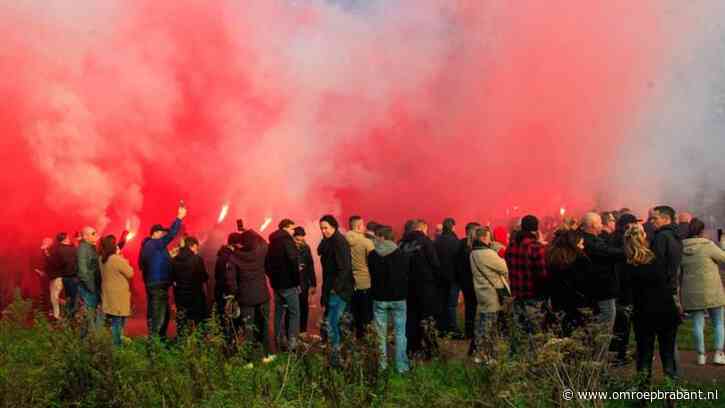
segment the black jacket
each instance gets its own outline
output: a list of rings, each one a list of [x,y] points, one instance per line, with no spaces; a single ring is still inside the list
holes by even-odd
[[[299,256],[299,261],[301,266],[300,273],[300,284],[302,291],[306,291],[317,286],[317,283],[314,262],[312,257],[310,247],[305,244],[302,247],[298,246]]]
[[[683,245],[677,230],[677,225],[669,224],[656,231],[652,240],[652,250],[656,257],[655,264],[659,273],[664,274],[667,278],[672,289],[675,294],[679,284],[679,280],[682,256],[683,252]]]
[[[634,318],[638,323],[646,325],[669,325],[676,324],[679,319],[679,313],[674,298],[673,287],[663,269],[658,267],[656,261],[646,265],[635,266],[625,263],[624,268],[630,275],[632,279]]]
[[[632,286],[631,282],[630,269],[625,267],[626,260],[620,260],[614,265],[619,287],[617,301],[619,305],[632,305]],[[613,235],[611,241],[611,245],[618,248],[624,248],[624,230],[617,230]]]
[[[450,233],[445,233],[436,238],[434,245],[440,264],[440,281],[445,284],[449,284],[455,281],[456,277],[456,271],[461,242],[455,234],[452,232]]]
[[[331,291],[333,291],[347,302],[351,299],[354,287],[354,280],[352,272],[352,262],[350,246],[344,236],[337,229],[334,234],[329,238],[324,238],[320,243],[318,247],[318,253],[321,262],[323,278],[323,284],[321,300],[322,305],[326,307]]]
[[[591,300],[587,293],[589,289],[588,284],[592,266],[591,260],[585,254],[580,254],[572,264],[565,266],[558,266],[547,264],[547,269],[551,276],[550,289],[552,304],[557,310],[570,311],[577,308],[586,307],[591,304]]]
[[[300,286],[299,253],[293,238],[290,234],[283,230],[278,230],[270,236],[270,242],[266,256],[265,263],[265,271],[270,280],[270,284],[274,290],[283,290]]]
[[[464,291],[473,292],[473,278],[470,259],[470,255],[473,249],[468,247],[466,238],[464,238],[459,241],[459,252],[457,257],[456,274],[456,281],[461,289]]]
[[[180,249],[178,255],[172,259],[171,280],[174,285],[174,290],[175,302],[178,304],[189,304],[200,298],[206,298],[203,289],[203,285],[207,282],[209,277],[203,260],[200,255],[195,254],[189,249],[185,247]]]
[[[411,272],[409,276],[409,281],[414,287],[419,288],[430,285],[435,285],[439,278],[441,265],[433,242],[422,231],[412,231],[404,237],[400,245],[400,249],[402,253],[410,257],[411,267]]]
[[[265,261],[268,250],[268,244],[260,237],[253,246],[243,248],[234,252],[228,259],[225,278],[225,285],[226,293],[235,296],[240,306],[255,306],[266,302],[270,299],[265,272]]]
[[[409,257],[403,254],[399,249],[395,249],[393,252],[383,255],[376,250],[372,251],[368,256],[368,264],[371,280],[371,292],[373,300],[380,301],[399,301],[406,300],[408,293],[408,275],[410,268],[410,261]]]
[[[78,269],[76,248],[72,245],[58,244],[52,248],[48,261],[48,269],[47,274],[50,279],[61,277],[68,278],[77,276],[77,271]]]
[[[215,280],[215,288],[214,292],[216,301],[221,303],[226,293],[229,293],[226,287],[226,269],[229,259],[234,252],[232,248],[227,245],[223,245],[219,250],[217,254],[217,260],[215,266],[214,278]]]
[[[679,223],[677,226],[677,233],[681,241],[686,239],[689,238],[689,229],[690,223]]]
[[[624,260],[624,252],[622,248],[618,248],[613,246],[598,236],[584,232],[583,235],[585,252],[592,262],[591,271],[590,287],[587,294],[595,301],[598,301],[616,298],[619,296],[619,283],[615,269],[615,264]]]

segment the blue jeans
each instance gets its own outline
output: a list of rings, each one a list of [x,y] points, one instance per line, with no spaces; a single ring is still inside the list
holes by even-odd
[[[298,287],[279,290],[275,290],[275,314],[274,327],[278,350],[283,338],[283,324],[287,321],[288,327],[286,335],[290,349],[294,349],[299,335],[300,317],[300,312],[299,297],[300,291]]]
[[[450,326],[448,328],[450,332],[459,333],[460,331],[457,318],[457,313],[459,298],[460,287],[455,283],[451,283],[448,296],[447,303],[447,322]]]
[[[169,298],[169,285],[161,284],[147,287],[148,307],[147,313],[149,326],[149,336],[158,336],[164,340],[167,336],[170,315]]]
[[[498,316],[496,312],[489,313],[487,312],[479,312],[476,319],[474,329],[474,338],[471,345],[472,352],[485,353],[490,357],[492,357],[495,350],[495,344],[496,338],[495,325]]]
[[[78,296],[79,282],[77,277],[62,277],[63,287],[65,291],[66,297],[66,314],[69,319],[74,318],[77,310],[78,300]]]
[[[395,337],[395,354],[396,368],[397,372],[402,373],[409,371],[409,363],[407,355],[406,316],[406,300],[401,301],[373,301],[375,327],[376,327],[379,342],[380,358],[380,365],[383,370],[387,367],[387,344],[388,314],[392,313]]]
[[[714,347],[715,351],[723,351],[725,339],[724,332],[724,321],[723,316],[725,308],[721,306],[722,307],[712,308],[705,310],[701,310],[692,312],[693,328],[693,336],[695,341],[696,351],[700,354],[706,354],[704,335],[705,313],[707,312],[711,320],[714,331]]]
[[[126,317],[119,316],[107,315],[110,320],[113,343],[116,346],[121,346],[122,344],[123,333],[126,321]]]
[[[85,323],[81,327],[81,337],[85,337],[85,336],[89,330],[95,331],[102,327],[104,319],[103,312],[99,308],[101,299],[98,293],[90,292],[81,284],[79,288],[81,298],[85,306]]]
[[[341,341],[341,336],[339,324],[343,314],[347,306],[347,302],[336,294],[330,294],[327,304],[327,318],[328,340],[334,352],[335,352],[339,349]]]
[[[537,320],[543,320],[542,300],[525,300],[515,299],[513,303],[513,325],[516,330],[511,340],[510,351],[512,355],[517,353],[520,346],[520,342],[519,335],[524,335],[528,342],[529,352],[534,346],[533,337],[539,330],[536,324]]]

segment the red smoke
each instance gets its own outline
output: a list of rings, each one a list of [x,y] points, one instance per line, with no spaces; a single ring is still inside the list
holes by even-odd
[[[231,205],[222,229],[232,229],[237,216],[256,229],[266,217],[289,217],[307,225],[327,211],[345,216],[356,213],[398,226],[408,217],[456,217],[460,222],[504,218],[509,207],[553,214],[562,206],[582,210],[607,199],[603,193],[617,148],[636,121],[647,82],[663,57],[655,1],[570,1],[516,2],[444,0],[380,2],[347,10],[331,1],[283,2],[114,1],[92,6],[54,0],[0,11],[0,35],[4,43],[0,58],[0,96],[6,105],[0,112],[0,130],[4,169],[0,181],[6,200],[0,207],[4,264],[20,262],[18,247],[37,247],[41,238],[62,230],[73,232],[90,223],[107,232],[120,233],[128,219],[139,217],[141,235],[154,223],[171,221],[179,198],[189,206],[187,231],[202,236],[211,234],[223,202]]]

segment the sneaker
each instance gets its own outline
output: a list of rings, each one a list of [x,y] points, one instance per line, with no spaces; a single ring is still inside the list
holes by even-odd
[[[717,351],[714,356],[713,359],[713,363],[719,365],[725,365],[725,353],[722,352],[724,351]]]
[[[479,357],[474,357],[474,359],[473,360],[475,364],[482,364],[484,360]]]
[[[698,354],[697,359],[697,365],[704,366],[706,363],[706,355],[704,354]]]

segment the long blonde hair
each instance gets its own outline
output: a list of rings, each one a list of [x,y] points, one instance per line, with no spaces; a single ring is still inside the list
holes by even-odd
[[[649,247],[649,243],[646,239],[646,235],[644,229],[639,225],[633,225],[625,231],[624,240],[624,249],[626,258],[628,263],[635,266],[650,264],[656,257]]]

